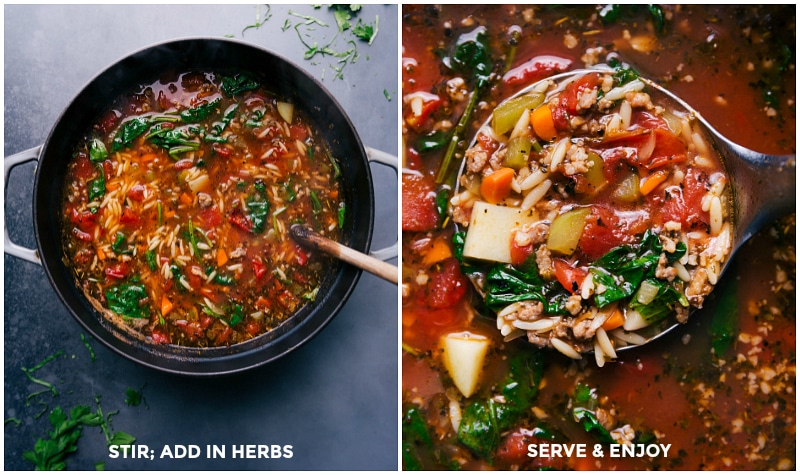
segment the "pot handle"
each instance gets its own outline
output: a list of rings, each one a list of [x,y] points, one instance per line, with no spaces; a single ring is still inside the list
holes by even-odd
[[[395,156],[385,152],[369,147],[364,147],[367,153],[368,161],[375,162],[388,166],[394,169],[396,174],[398,170],[398,158]],[[385,248],[370,252],[370,255],[381,260],[386,261],[398,257],[398,245],[397,241],[392,245]]]
[[[9,236],[4,210],[4,217],[3,221],[4,229],[4,250],[7,254],[41,265],[41,260],[36,250],[23,247],[12,242]],[[38,160],[42,145],[35,147],[4,158],[5,174],[5,182],[7,190],[8,178],[11,170],[18,165],[31,161]]]

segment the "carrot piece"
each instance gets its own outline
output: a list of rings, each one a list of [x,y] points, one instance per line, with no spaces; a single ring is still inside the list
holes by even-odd
[[[165,210],[163,213],[164,220],[165,219],[169,219],[175,216],[176,214],[176,212],[171,210]]]
[[[510,168],[501,168],[491,174],[483,178],[480,188],[481,195],[491,204],[495,204],[500,202],[510,194],[512,181],[515,173],[514,169]]]
[[[452,251],[446,240],[440,237],[434,240],[432,246],[425,255],[422,262],[426,266],[432,265],[452,256]]]
[[[622,326],[624,323],[624,317],[622,311],[617,307],[612,313],[606,320],[602,325],[602,328],[607,331],[615,329]]]
[[[151,161],[155,159],[158,155],[154,153],[146,153],[140,156],[140,160],[142,163],[146,163]]]
[[[556,131],[551,109],[545,104],[534,110],[530,115],[530,122],[537,136],[546,141],[549,141],[554,139],[556,135]]]
[[[106,190],[108,191],[112,191],[118,188],[119,187],[119,183],[115,182],[111,182],[106,184]]]
[[[100,260],[105,260],[106,256],[106,255],[102,248],[98,247],[97,250],[97,255]]]
[[[665,170],[659,170],[649,175],[643,179],[639,187],[639,190],[642,195],[646,195],[653,191],[657,186],[666,180],[668,176],[668,172]]]
[[[185,192],[180,195],[179,199],[182,204],[190,205],[193,201],[193,198],[187,193]]]
[[[216,257],[217,263],[218,266],[222,266],[226,264],[228,260],[228,256],[223,248],[219,248],[217,251]]]
[[[168,314],[171,310],[173,308],[173,304],[168,300],[166,296],[162,296],[161,305],[161,312],[162,316],[164,316]]]

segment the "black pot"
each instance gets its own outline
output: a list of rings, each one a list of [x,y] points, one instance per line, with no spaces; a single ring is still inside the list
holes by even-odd
[[[61,203],[70,151],[101,114],[119,97],[170,72],[184,72],[188,70],[246,71],[256,75],[269,90],[292,101],[312,120],[340,164],[343,195],[348,211],[343,230],[343,243],[359,252],[368,252],[374,221],[373,186],[366,151],[352,123],[338,103],[320,83],[296,65],[276,54],[251,44],[223,39],[189,38],[151,46],[123,58],[92,79],[69,104],[59,118],[42,146],[6,159],[6,177],[12,167],[25,161],[38,160],[33,191],[33,215],[38,254],[11,244],[6,231],[6,252],[41,263],[55,291],[77,321],[97,339],[118,353],[145,366],[173,373],[189,375],[216,375],[236,372],[259,366],[283,356],[309,340],[329,323],[344,304],[358,281],[360,269],[336,263],[322,282],[316,301],[304,307],[276,329],[246,342],[222,348],[199,349],[149,343],[117,328],[98,313],[75,284],[71,270],[64,263],[61,236]]]

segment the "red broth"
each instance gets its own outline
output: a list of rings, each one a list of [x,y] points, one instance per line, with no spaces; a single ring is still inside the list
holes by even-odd
[[[304,113],[242,73],[190,71],[149,84],[113,104],[76,147],[68,172],[63,208],[63,237],[65,257],[80,288],[104,316],[153,343],[200,347],[225,346],[240,343],[277,327],[314,298],[330,260],[300,247],[288,235],[290,225],[304,222],[331,239],[338,239],[345,206],[340,199],[337,166]]]
[[[468,92],[476,85],[467,73],[457,73],[443,64],[441,57],[451,55],[458,38],[484,25],[497,77],[489,81],[457,151],[462,156],[478,128],[499,103],[523,87],[559,69],[583,67],[612,53],[644,76],[657,80],[689,102],[723,133],[743,145],[766,153],[795,153],[794,17],[794,7],[662,7],[661,16],[642,7],[625,7],[601,21],[602,6],[549,7],[513,6],[425,6],[404,6],[403,36],[404,152],[406,172],[403,176],[403,461],[405,469],[628,469],[733,470],[794,469],[796,460],[794,215],[775,223],[741,249],[721,282],[687,324],[658,341],[620,355],[617,361],[598,368],[590,356],[576,362],[553,351],[538,350],[525,341],[502,341],[493,317],[469,285],[468,269],[456,266],[453,223],[437,205],[437,197],[448,199],[434,178],[448,147],[431,145],[440,129],[447,138],[468,103],[458,89]],[[490,340],[474,392],[467,397],[456,385],[443,355],[442,337],[466,332]],[[617,442],[671,445],[666,456],[611,457],[606,432]],[[529,444],[588,444],[587,456],[529,456]],[[531,394],[507,389],[509,383],[523,381],[539,390]],[[521,360],[528,369],[542,366],[541,378],[518,368]],[[603,447],[603,455],[591,454],[596,443]]]

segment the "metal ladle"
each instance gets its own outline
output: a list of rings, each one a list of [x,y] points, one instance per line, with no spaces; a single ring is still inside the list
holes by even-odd
[[[794,212],[796,208],[796,155],[770,155],[753,151],[737,144],[722,135],[695,109],[673,93],[651,80],[640,77],[647,87],[646,91],[653,97],[660,95],[669,99],[677,109],[682,109],[700,124],[721,158],[731,186],[732,202],[730,209],[732,224],[732,248],[719,275],[723,274],[739,248],[758,231],[776,219]],[[610,72],[609,68],[601,66],[596,69],[580,69],[558,74],[537,82],[516,93],[513,97],[517,97],[533,91],[544,81],[555,81],[563,85],[586,74]],[[646,337],[646,342],[617,348],[616,351],[634,348],[650,342],[679,327],[680,323],[674,323]],[[459,177],[466,172],[466,161],[464,160],[458,173]],[[479,283],[472,279],[474,287],[482,294]],[[470,146],[474,146],[477,141],[477,132]],[[491,115],[483,125],[489,125],[492,119]]]

